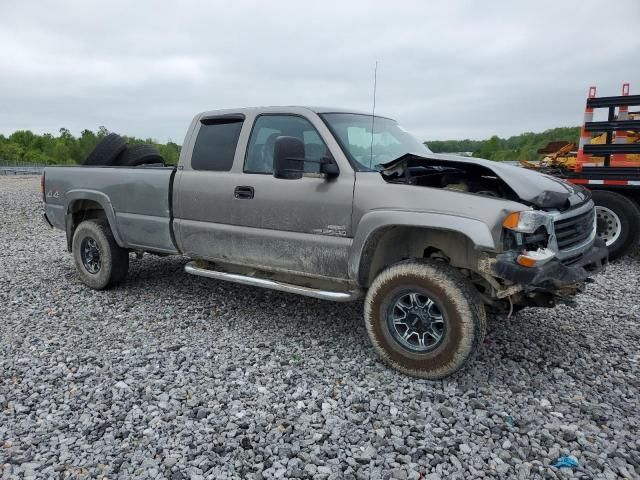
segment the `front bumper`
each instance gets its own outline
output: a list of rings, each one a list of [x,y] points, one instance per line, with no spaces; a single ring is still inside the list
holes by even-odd
[[[546,291],[553,293],[563,287],[583,282],[593,275],[603,270],[608,262],[608,250],[603,241],[596,237],[593,246],[582,255],[580,259],[570,264],[566,265],[557,259],[552,260],[539,267],[525,267],[516,263],[517,252],[508,252],[497,256],[496,261],[492,266],[492,271],[495,276],[518,285],[522,285],[525,292],[532,291]]]

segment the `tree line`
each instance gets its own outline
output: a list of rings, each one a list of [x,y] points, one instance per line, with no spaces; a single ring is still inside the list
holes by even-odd
[[[47,133],[40,135],[27,130],[19,130],[8,136],[0,135],[0,162],[5,161],[21,163],[35,163],[51,165],[62,164],[81,164],[97,143],[110,132],[104,127],[99,127],[96,132],[85,128],[76,138],[67,128],[61,128],[57,136]],[[578,142],[580,127],[562,127],[547,130],[540,133],[529,132],[507,138],[495,136],[485,140],[437,140],[424,142],[436,153],[449,153],[470,152],[475,157],[499,161],[506,160],[537,160],[541,156],[536,152],[552,141]],[[142,139],[126,136],[129,144],[151,143],[160,151],[167,164],[177,164],[181,146],[171,141],[162,144],[150,138]]]
[[[8,136],[0,135],[0,162],[6,161],[20,163],[34,163],[50,165],[75,164],[82,164],[86,157],[95,147],[100,140],[110,133],[105,127],[101,126],[96,132],[88,129],[83,130],[76,138],[67,128],[60,128],[57,136],[47,133],[39,135],[27,130],[19,130]],[[126,136],[129,145],[145,143],[152,144],[157,148],[168,164],[177,164],[181,147],[177,144],[170,141],[165,144],[161,144],[152,139],[142,139]]]
[[[538,160],[542,156],[536,152],[552,141],[564,141],[577,143],[580,132],[580,127],[560,127],[537,133],[529,132],[507,138],[501,138],[495,135],[485,140],[457,140],[429,141],[425,142],[434,153],[449,153],[470,152],[475,157],[499,161],[508,160],[516,161],[521,160]]]

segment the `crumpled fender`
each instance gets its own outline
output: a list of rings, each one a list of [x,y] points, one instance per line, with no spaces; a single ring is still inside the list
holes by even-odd
[[[434,229],[459,233],[469,238],[477,249],[496,250],[497,247],[489,227],[482,221],[466,217],[415,210],[398,210],[383,209],[368,212],[362,217],[357,227],[351,249],[349,260],[349,277],[355,280],[358,284],[362,285],[366,277],[370,252],[377,242],[376,233],[389,227],[400,226]]]

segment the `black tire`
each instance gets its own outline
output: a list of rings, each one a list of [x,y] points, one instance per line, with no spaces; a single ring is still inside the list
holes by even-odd
[[[110,133],[99,142],[91,153],[87,157],[84,162],[84,165],[103,166],[114,165],[119,155],[125,150],[127,143],[125,139],[119,135],[114,133]]]
[[[442,262],[428,261],[406,261],[387,268],[376,277],[368,291],[365,302],[365,322],[370,339],[376,351],[386,363],[405,374],[426,379],[441,379],[461,369],[480,347],[486,333],[487,324],[484,306],[476,290],[457,270]],[[402,344],[398,334],[406,334],[407,330],[401,330],[393,320],[398,311],[396,299],[411,294],[405,292],[417,292],[418,298],[423,297],[423,312],[426,305],[430,305],[427,309],[434,318],[440,313],[442,325],[440,343],[434,343],[431,350],[418,351]],[[415,316],[411,320],[405,303],[399,312],[404,314],[408,324],[422,321]],[[419,337],[432,340],[425,332],[411,338],[417,342]],[[426,303],[425,298],[431,299],[433,304]]]
[[[107,223],[96,220],[85,220],[77,227],[74,233],[72,247],[72,252],[76,268],[83,283],[93,289],[100,290],[116,285],[126,277],[129,265],[129,258],[128,251],[118,246]],[[98,251],[97,270],[96,268],[94,244]]]
[[[596,190],[591,193],[596,206],[597,224],[597,233],[607,244],[609,252],[609,259],[614,260],[627,254],[638,242],[640,235],[640,209],[632,200],[620,194],[610,191]]]
[[[133,145],[126,148],[120,155],[116,161],[119,166],[135,166],[147,164],[164,164],[164,160],[161,154],[153,145],[145,144],[141,144],[137,145]]]

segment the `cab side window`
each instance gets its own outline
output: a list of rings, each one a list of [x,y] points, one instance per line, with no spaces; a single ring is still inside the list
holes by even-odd
[[[210,121],[203,121],[196,138],[192,154],[191,165],[194,170],[223,171],[229,171],[232,166],[239,137],[243,122],[243,119],[225,119]]]
[[[307,119],[292,115],[261,115],[255,121],[247,149],[244,169],[245,173],[258,173],[271,174],[273,170],[273,156],[276,139],[280,136],[291,136],[299,139],[304,143],[306,160],[319,160],[330,156],[329,150],[317,131]],[[305,173],[318,173],[320,164],[305,162]]]

